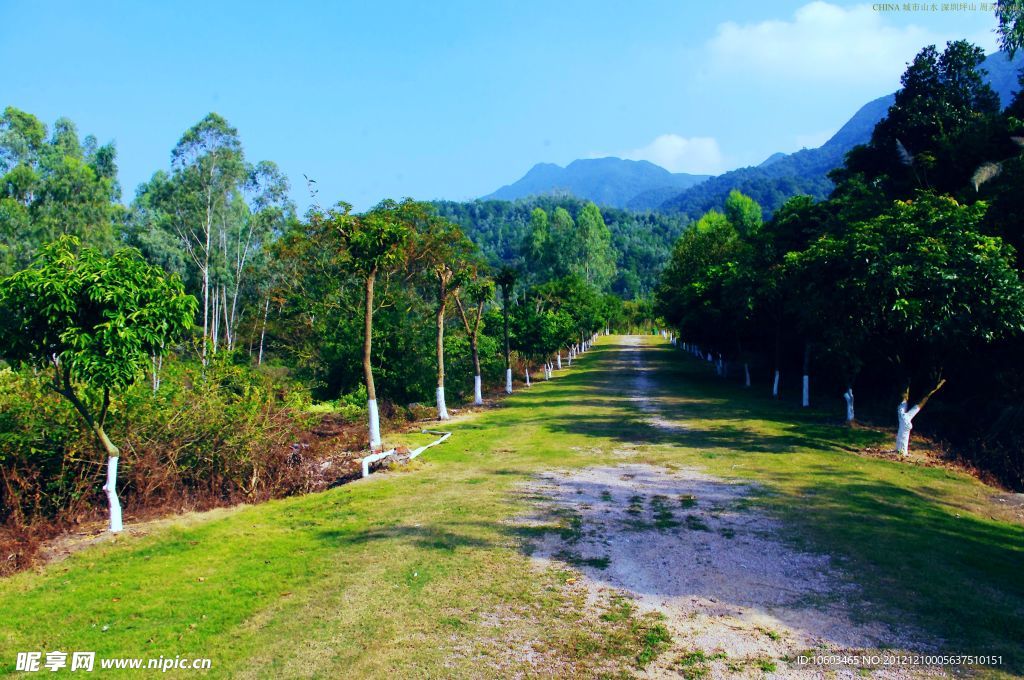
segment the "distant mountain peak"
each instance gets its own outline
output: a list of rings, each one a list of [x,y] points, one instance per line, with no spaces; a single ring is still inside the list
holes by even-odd
[[[592,201],[602,206],[624,208],[637,196],[648,192],[669,190],[670,195],[703,181],[710,176],[673,173],[647,160],[629,160],[610,156],[599,158],[576,159],[564,167],[551,163],[538,163],[528,170],[522,178],[484,197],[486,199],[514,200],[531,196],[554,195],[571,195],[580,199]]]

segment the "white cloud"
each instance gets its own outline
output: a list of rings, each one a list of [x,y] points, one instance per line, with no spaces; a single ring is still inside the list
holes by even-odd
[[[717,174],[723,170],[723,157],[715,138],[707,137],[695,137],[687,138],[674,134],[664,134],[657,137],[645,146],[619,154],[622,158],[633,160],[646,160],[673,172],[683,172],[697,174]]]
[[[713,65],[724,71],[739,71],[804,82],[861,83],[890,82],[894,88],[907,63],[924,45],[935,44],[941,48],[947,40],[963,36],[942,36],[918,25],[893,26],[887,13],[873,10],[869,4],[845,7],[817,0],[799,8],[790,21],[770,20],[742,25],[734,22],[720,24],[708,45]],[[994,38],[988,33],[969,37],[988,51],[994,48]]]

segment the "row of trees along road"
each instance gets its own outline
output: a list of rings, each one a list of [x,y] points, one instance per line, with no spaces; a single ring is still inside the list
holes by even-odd
[[[485,377],[496,382],[502,367],[511,391],[513,364],[519,363],[528,382],[532,365],[544,364],[545,375],[601,328],[618,322],[624,309],[621,299],[606,292],[616,270],[608,229],[595,205],[585,205],[577,221],[556,211],[555,240],[542,247],[537,267],[492,269],[457,224],[438,215],[430,203],[386,200],[360,215],[344,202],[327,209],[314,208],[301,220],[288,199],[288,182],[272,162],[247,162],[237,131],[215,113],[187,130],[171,153],[171,165],[140,186],[128,208],[119,204],[114,145],[80,144],[72,122],[61,119],[48,139],[46,126],[29,114],[8,107],[0,121],[2,276],[0,280],[0,343],[3,359],[28,380],[44,380],[52,397],[70,402],[108,459],[106,490],[113,530],[121,528],[116,482],[120,450],[115,441],[131,427],[119,403],[147,373],[154,400],[160,395],[163,373],[180,376],[178,365],[196,364],[204,381],[216,362],[275,376],[283,388],[298,379],[315,396],[364,395],[370,447],[381,447],[379,394],[382,381],[388,403],[407,403],[433,392],[439,419],[448,419],[445,375],[457,375],[456,397],[471,391],[474,403],[482,403]],[[5,489],[40,478],[30,470],[4,468]],[[20,451],[0,452],[0,467],[33,462]],[[228,384],[242,401],[250,392]],[[113,435],[110,430],[110,413],[118,414]],[[251,478],[258,479],[258,462],[251,463]],[[173,389],[193,390],[186,381]],[[493,298],[500,285],[503,304]]]
[[[831,174],[836,186],[829,200],[817,203],[806,197],[792,198],[766,222],[756,202],[734,191],[722,212],[710,211],[678,240],[657,292],[657,310],[693,346],[750,370],[753,363],[778,397],[779,383],[790,370],[803,374],[803,405],[808,405],[809,376],[814,366],[839,403],[841,393],[849,403],[848,420],[854,421],[853,392],[898,404],[897,451],[906,453],[913,420],[928,399],[948,383],[950,401],[990,428],[984,435],[960,419],[961,431],[988,438],[988,450],[1002,450],[1000,461],[987,461],[1018,486],[1024,479],[1024,463],[1019,428],[1024,391],[1019,361],[1024,325],[1024,284],[1022,278],[1021,180],[1024,175],[1024,95],[1020,94],[1004,112],[978,72],[983,50],[960,40],[940,51],[925,47],[908,67],[888,116],[876,126],[870,142],[849,152],[845,165]]]

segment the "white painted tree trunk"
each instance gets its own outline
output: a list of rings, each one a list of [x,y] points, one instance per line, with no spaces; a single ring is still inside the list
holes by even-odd
[[[802,381],[802,407],[809,407],[809,376],[805,374]]]
[[[558,370],[562,370],[562,363],[560,350],[557,354],[556,361],[556,365]]]
[[[436,388],[436,399],[438,415],[438,420],[446,420],[450,419],[446,407],[444,387],[441,386]]]
[[[482,380],[480,375],[474,375],[474,405],[483,405],[482,392]]]
[[[381,440],[379,420],[379,414],[376,399],[369,399],[367,402],[369,426],[369,437],[371,450],[375,451],[380,449],[382,444]]]
[[[780,373],[777,368],[774,373],[772,392],[773,398],[778,398],[779,394]]]
[[[526,386],[529,387],[531,386],[531,382],[529,368],[525,368],[527,369],[524,369],[525,379]]]
[[[117,495],[116,488],[118,461],[118,456],[110,456],[108,459],[107,480],[103,489],[108,497],[110,521],[109,528],[111,532],[116,533],[123,530],[121,506]]]
[[[745,361],[744,366],[745,387],[750,389],[751,385],[751,380],[749,368],[749,364]]]
[[[911,432],[913,428],[913,420],[920,410],[920,407],[916,405],[908,408],[908,401],[902,401],[897,408],[898,426],[896,438],[896,450],[899,455],[909,455],[909,441]]]
[[[854,397],[852,387],[842,394],[846,403],[846,419],[847,423],[851,423],[855,420]]]
[[[512,369],[507,367],[506,374],[506,383],[505,390],[507,394],[512,394],[513,388]]]

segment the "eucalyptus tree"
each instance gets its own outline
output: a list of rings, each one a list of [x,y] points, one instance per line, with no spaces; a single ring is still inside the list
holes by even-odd
[[[120,216],[120,188],[117,182],[116,149],[112,143],[100,146],[91,135],[80,141],[75,124],[66,118],[57,119],[48,138],[46,125],[33,115],[9,106],[0,117],[0,274],[11,273],[27,266],[42,245],[64,235],[71,235],[108,253],[118,244],[115,226]]]
[[[462,321],[469,339],[474,369],[474,405],[482,405],[482,375],[479,351],[479,334],[485,306],[495,295],[495,284],[494,280],[482,274],[478,267],[472,267],[468,274],[468,281],[454,298]]]
[[[283,233],[286,221],[294,219],[294,206],[288,197],[289,183],[276,164],[270,161],[262,161],[246,168],[246,179],[233,202],[235,209],[227,212],[236,219],[222,218],[221,253],[226,282],[222,285],[224,337],[229,352],[235,348],[241,317],[240,298],[247,275],[265,273],[252,266],[272,241]],[[269,311],[269,298],[265,299],[264,315]]]
[[[201,352],[203,363],[207,362],[208,347],[214,340],[213,326],[218,320],[216,315],[220,301],[214,288],[213,269],[217,264],[215,250],[218,246],[218,226],[225,222],[236,192],[246,179],[245,159],[238,132],[220,114],[210,113],[185,132],[172,151],[173,174],[163,207],[170,216],[170,222],[190,258],[198,270],[202,311],[203,346]]]
[[[614,278],[616,267],[616,254],[611,242],[611,232],[606,224],[599,208],[592,202],[587,202],[580,211],[576,220],[576,232],[571,244],[567,246],[577,253],[572,264],[572,270],[581,275],[587,283],[595,286],[599,289],[605,289]]]
[[[81,247],[77,237],[64,236],[43,248],[38,258],[26,269],[0,281],[0,341],[6,361],[30,366],[49,373],[48,387],[71,403],[88,427],[102,452],[107,455],[107,476],[104,490],[108,499],[111,532],[121,531],[123,526],[116,486],[120,452],[109,436],[106,427],[113,400],[143,374],[152,352],[183,339],[193,324],[196,306],[196,298],[186,294],[179,278],[145,262],[135,249],[120,249],[108,257],[93,247]]]

